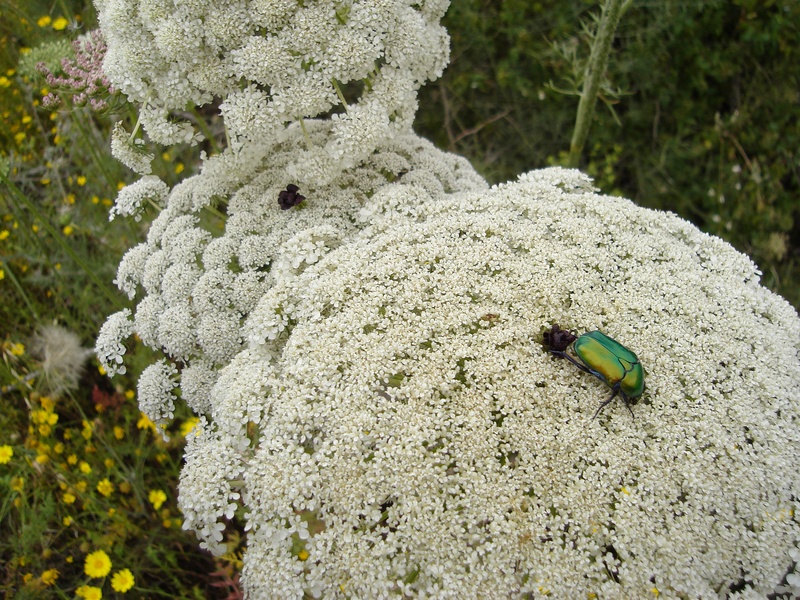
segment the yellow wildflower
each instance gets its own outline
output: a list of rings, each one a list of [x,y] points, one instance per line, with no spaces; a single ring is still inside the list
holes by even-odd
[[[182,436],[185,437],[192,431],[199,422],[199,418],[193,417],[186,420],[181,426],[180,431]]]
[[[0,446],[0,464],[7,464],[13,456],[13,448],[8,445]]]
[[[151,490],[148,495],[148,499],[155,509],[158,510],[167,499],[166,493],[161,490]]]
[[[58,17],[52,24],[53,30],[60,31],[64,29],[69,25],[69,21],[63,17]]]
[[[112,578],[111,583],[113,589],[120,593],[124,593],[130,590],[135,583],[134,577],[130,570],[126,568],[115,573]]]
[[[137,429],[150,429],[154,433],[156,433],[156,426],[144,413],[140,413],[140,417],[137,422]]]
[[[114,485],[106,478],[105,478],[99,482],[96,488],[99,493],[105,497],[110,497],[114,490]]]
[[[110,559],[106,553],[102,550],[99,550],[90,554],[86,558],[84,568],[84,572],[91,577],[96,578],[101,578],[106,576],[110,572],[112,564]]]
[[[45,27],[49,25],[52,21],[51,17],[46,15],[37,20],[37,25],[40,27]]]
[[[75,594],[79,597],[84,598],[84,600],[101,600],[102,596],[102,589],[94,586],[82,586],[76,589]]]
[[[57,569],[48,569],[41,574],[40,578],[42,582],[45,586],[49,586],[53,585],[58,578],[59,573]]]

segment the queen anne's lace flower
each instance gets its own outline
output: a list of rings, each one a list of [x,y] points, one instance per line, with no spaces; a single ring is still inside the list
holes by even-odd
[[[253,439],[244,470],[250,539],[242,581],[255,598],[280,598],[332,592],[346,581],[349,595],[380,598],[395,593],[432,597],[525,595],[643,597],[657,590],[665,596],[713,597],[742,585],[763,597],[783,579],[800,527],[794,513],[799,484],[796,386],[800,379],[800,319],[787,303],[760,286],[754,264],[719,239],[705,235],[679,218],[592,193],[589,180],[578,173],[551,168],[483,193],[464,193],[437,199],[402,188],[366,204],[371,225],[297,275],[277,281],[249,317],[252,346],[225,368],[210,400],[220,418],[230,419],[253,403],[254,391],[238,374],[261,371],[263,411],[255,438],[231,437],[233,448]],[[609,394],[605,386],[542,350],[541,332],[555,322],[584,332],[599,328],[637,352],[645,368],[647,388],[631,417],[618,402],[592,421],[595,406]],[[269,324],[278,315],[284,325],[278,336]]]
[[[142,105],[140,120],[151,139],[163,143],[196,141],[191,124],[171,118],[171,111],[218,98],[233,145],[171,191],[154,177],[145,177],[124,192],[113,212],[134,216],[146,197],[165,204],[143,243],[129,251],[118,269],[116,284],[131,298],[142,292],[132,321],[129,309],[112,315],[99,334],[95,353],[110,374],[123,371],[124,339],[132,334],[168,356],[144,370],[139,383],[140,409],[164,429],[174,414],[175,385],[201,422],[188,440],[178,499],[188,528],[215,554],[223,554],[226,522],[244,505],[249,539],[242,582],[253,598],[358,597],[733,597],[797,594],[799,468],[800,319],[786,302],[759,286],[755,265],[728,245],[672,215],[638,208],[627,200],[597,196],[587,176],[561,169],[537,170],[491,190],[465,160],[444,154],[410,133],[419,85],[440,73],[447,56],[446,34],[438,24],[448,0],[225,0],[95,0],[109,48],[104,65],[112,84]],[[618,402],[591,419],[609,388],[542,349],[541,332],[555,324],[582,332],[599,328],[639,354],[647,383],[631,418]],[[288,189],[307,199],[297,207],[279,205]],[[207,209],[224,218],[224,232],[199,215]],[[129,163],[145,174],[146,162],[128,155]]]
[[[96,0],[100,21],[108,46],[103,66],[110,81],[132,101],[142,104],[140,120],[146,132],[156,143],[169,144],[195,142],[198,138],[191,125],[170,115],[190,104],[200,106],[221,97],[221,110],[233,143],[278,141],[286,123],[330,113],[344,113],[337,127],[331,130],[332,137],[313,150],[314,160],[301,159],[295,164],[301,171],[304,164],[317,164],[316,183],[326,183],[370,154],[381,143],[397,133],[409,133],[416,106],[416,90],[423,82],[440,76],[448,57],[448,37],[438,22],[448,2],[409,2],[405,0],[329,0],[314,2],[179,2],[175,0]],[[117,143],[117,153],[135,170],[144,173],[145,166],[128,147]]]
[[[142,412],[163,431],[174,415],[174,398],[173,391],[176,386],[173,377],[178,373],[174,365],[162,359],[146,368],[139,377],[138,390],[139,405]]]
[[[133,325],[130,320],[131,312],[128,308],[109,316],[98,335],[95,347],[95,353],[99,361],[109,376],[126,373],[126,368],[123,362],[123,357],[125,353],[125,348],[122,342],[133,333]]]
[[[141,175],[150,175],[152,171],[151,163],[154,158],[153,154],[147,151],[144,141],[139,138],[135,139],[131,139],[130,135],[124,128],[122,122],[117,122],[112,130],[111,139],[111,147],[112,155],[126,166]]]
[[[146,241],[130,250],[121,262],[115,283],[132,299],[141,290],[133,322],[126,320],[128,330],[117,332],[121,339],[135,332],[143,343],[188,366],[203,364],[202,380],[194,379],[187,402],[200,413],[208,413],[208,390],[200,391],[197,380],[210,387],[216,379],[217,368],[229,363],[249,336],[243,322],[277,279],[295,276],[318,261],[355,231],[371,223],[361,215],[369,197],[390,181],[426,182],[428,198],[459,190],[486,189],[487,185],[463,159],[435,150],[430,143],[415,136],[401,136],[381,146],[355,169],[342,174],[327,186],[313,187],[307,182],[289,177],[290,163],[305,136],[299,125],[287,129],[286,141],[276,146],[250,146],[236,153],[230,151],[205,160],[202,173],[177,185],[165,200],[166,207],[152,224]],[[227,202],[227,221],[224,236],[215,238],[200,226],[199,214],[214,198]],[[293,180],[309,198],[303,206],[281,211],[277,196]],[[308,121],[305,130],[314,142],[328,137],[331,123]],[[116,354],[104,345],[110,373],[119,372],[124,347],[119,343]],[[289,322],[275,314],[273,340],[278,338]],[[163,185],[156,177],[148,177],[134,185],[152,184],[159,191]]]
[[[169,192],[167,185],[156,176],[148,175],[123,188],[118,194],[114,204],[109,213],[109,220],[113,220],[117,215],[128,216],[133,216],[137,221],[141,220],[141,212],[145,202],[150,201],[158,205],[162,202]]]
[[[223,517],[228,519],[232,518],[241,494],[232,489],[232,482],[241,477],[243,464],[241,452],[247,447],[237,448],[223,442],[203,417],[187,437],[185,461],[191,468],[184,469],[181,476],[179,501],[184,519],[183,529],[193,529],[202,540],[201,546],[220,556],[225,550],[225,546],[222,542],[224,525],[218,521]]]

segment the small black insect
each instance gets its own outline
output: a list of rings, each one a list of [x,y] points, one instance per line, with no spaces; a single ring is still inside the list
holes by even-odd
[[[293,184],[288,184],[286,190],[280,191],[278,200],[280,208],[283,210],[287,210],[302,203],[305,199],[305,196],[298,194],[299,188]]]

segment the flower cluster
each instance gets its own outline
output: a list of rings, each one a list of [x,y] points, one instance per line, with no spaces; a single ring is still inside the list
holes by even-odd
[[[111,316],[98,337],[96,352],[108,373],[123,372],[124,339],[133,334],[166,357],[146,369],[139,384],[139,405],[151,420],[164,427],[174,413],[175,390],[200,419],[188,442],[178,499],[188,528],[214,553],[223,553],[226,523],[244,505],[249,539],[242,580],[251,597],[574,597],[713,597],[743,593],[796,595],[800,485],[797,387],[800,383],[800,319],[786,302],[761,287],[752,261],[673,215],[642,209],[625,200],[598,196],[587,176],[561,169],[536,170],[491,190],[464,160],[441,152],[409,131],[419,85],[440,72],[446,59],[446,35],[438,24],[447,0],[248,0],[96,0],[109,47],[104,66],[113,84],[142,106],[140,120],[151,139],[164,144],[195,139],[191,124],[169,119],[170,111],[218,99],[233,145],[171,191],[150,176],[123,191],[113,213],[136,216],[147,199],[164,207],[143,243],[126,253],[115,282],[138,306]],[[542,333],[555,324],[578,331],[602,330],[637,353],[644,368],[647,388],[630,415],[618,402],[591,419],[609,389],[542,349]],[[150,157],[118,129],[117,152],[147,176]]]
[[[141,175],[149,176],[152,171],[151,163],[155,156],[147,150],[145,143],[143,139],[131,136],[125,129],[122,122],[117,122],[112,130],[111,139],[111,147],[112,155],[130,169]]]
[[[171,119],[170,111],[182,110],[189,104],[200,106],[220,97],[223,117],[234,144],[248,141],[260,143],[280,137],[287,123],[330,114],[333,125],[330,137],[319,147],[307,149],[295,164],[313,166],[318,183],[328,182],[342,169],[355,166],[381,143],[396,134],[409,133],[416,107],[416,90],[424,82],[440,75],[448,60],[448,37],[438,22],[449,4],[449,0],[429,0],[413,3],[406,0],[328,0],[309,3],[296,0],[239,2],[155,0],[96,0],[101,26],[109,45],[103,67],[110,80],[132,101],[142,104],[140,119],[150,137],[158,143],[171,144],[198,139],[190,123]]]
[[[156,176],[148,175],[121,189],[117,196],[114,205],[109,212],[109,220],[113,220],[117,215],[126,216],[133,216],[136,221],[141,220],[141,212],[148,201],[157,206],[164,200],[169,192],[168,186]]]
[[[101,110],[107,107],[107,103],[101,96],[101,92],[114,93],[114,89],[103,70],[103,60],[107,49],[101,30],[94,30],[83,36],[72,44],[75,55],[75,59],[62,58],[61,63],[61,68],[66,76],[59,76],[52,73],[50,69],[44,61],[37,64],[37,69],[45,74],[48,85],[63,91],[68,91],[72,96],[72,102],[77,105],[88,103],[93,110]],[[60,102],[59,96],[51,92],[43,98],[43,106],[57,106]]]
[[[380,146],[365,162],[326,185],[316,187],[290,174],[296,147],[307,136],[313,141],[326,139],[332,126],[328,121],[308,121],[302,129],[298,124],[287,129],[285,142],[275,145],[248,144],[246,153],[229,151],[205,161],[202,173],[179,184],[167,195],[167,187],[150,175],[123,189],[111,214],[136,215],[147,197],[166,206],[152,225],[146,241],[131,249],[120,263],[115,284],[132,299],[142,291],[134,314],[127,309],[111,316],[99,334],[95,352],[109,374],[123,373],[124,339],[135,332],[144,343],[185,366],[181,374],[182,397],[198,414],[209,412],[208,394],[218,371],[245,347],[244,322],[265,292],[278,281],[297,276],[370,222],[369,198],[395,178],[399,188],[428,199],[459,191],[484,189],[488,187],[464,159],[437,151],[430,143],[413,135],[400,136]],[[160,425],[171,416],[172,384],[167,385],[166,367],[154,368],[139,391],[141,410]],[[201,224],[200,215],[212,204],[221,207],[226,215],[224,235],[215,236]],[[289,185],[302,191],[307,199],[301,206],[283,210],[279,199]],[[276,337],[285,324],[280,315],[272,315]]]
[[[393,185],[376,192],[364,206],[370,224],[292,277],[282,277],[263,294],[244,325],[246,347],[224,368],[208,399],[212,418],[187,450],[180,504],[190,510],[192,525],[212,548],[219,538],[232,493],[242,489],[250,533],[242,581],[254,598],[300,598],[308,595],[456,597],[491,590],[495,598],[526,595],[629,597],[714,597],[743,588],[764,597],[784,578],[800,533],[796,502],[800,488],[797,386],[800,381],[800,318],[786,302],[758,285],[758,273],[749,259],[679,218],[592,193],[589,180],[576,172],[553,169],[526,174],[516,183],[437,198],[418,188]],[[646,372],[647,388],[631,416],[619,402],[591,420],[609,389],[543,351],[540,333],[556,322],[584,332],[598,327],[637,352]],[[214,477],[222,455],[231,477]],[[243,489],[231,484],[243,476]]]

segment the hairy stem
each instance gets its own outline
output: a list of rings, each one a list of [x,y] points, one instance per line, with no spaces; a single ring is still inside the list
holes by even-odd
[[[623,13],[631,4],[631,0],[606,0],[603,7],[597,33],[592,43],[590,57],[585,71],[582,91],[579,103],[568,159],[568,167],[577,167],[587,139],[601,81],[608,62],[611,46],[616,28]]]

